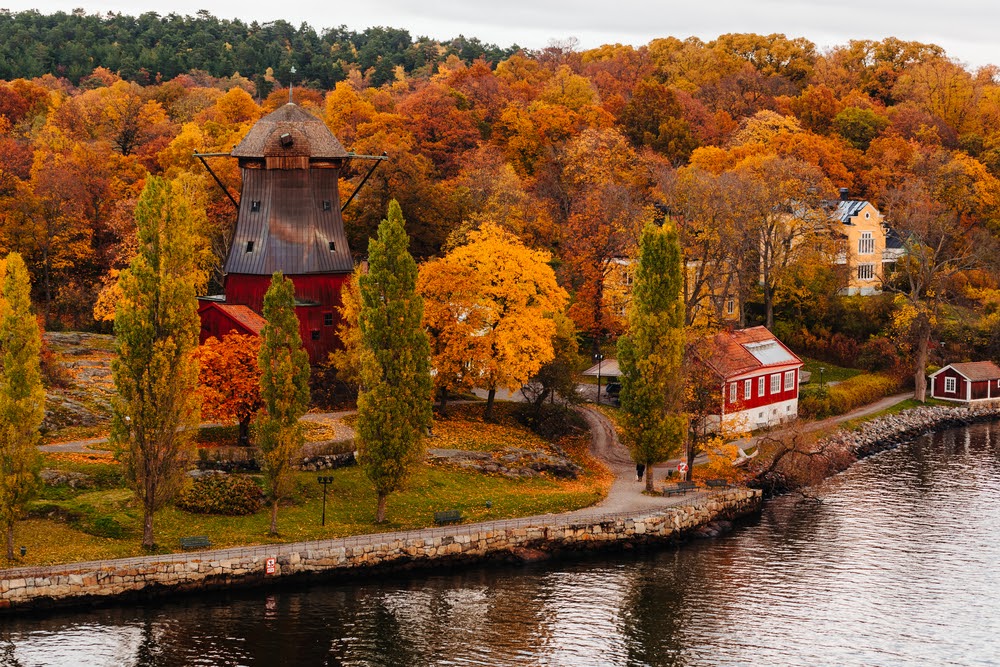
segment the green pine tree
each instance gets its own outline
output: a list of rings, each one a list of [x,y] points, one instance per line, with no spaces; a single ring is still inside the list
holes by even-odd
[[[417,266],[408,250],[409,242],[399,204],[394,200],[390,204],[387,218],[379,225],[377,238],[369,241],[369,272],[360,278],[361,308],[359,320],[362,342],[362,389],[358,399],[357,430],[361,465],[374,486],[377,496],[377,523],[385,521],[387,496],[404,485],[410,471],[423,455],[422,439],[432,420],[432,388],[429,357],[430,351],[427,334],[422,327],[423,301],[416,293]]]
[[[199,246],[196,229],[200,215],[190,207],[188,200],[165,179],[151,176],[140,197],[135,214],[139,243],[137,256],[119,278],[121,297],[116,306],[114,326],[117,354],[112,367],[117,394],[113,403],[111,438],[118,459],[124,464],[127,480],[144,511],[143,545],[147,549],[154,548],[153,513],[172,500],[183,480],[192,434],[199,423],[198,366],[193,354],[197,346],[200,326],[196,298],[196,286],[204,282],[204,272],[196,268]]]
[[[13,528],[26,503],[36,491],[40,458],[37,448],[40,426],[44,416],[45,392],[42,385],[39,358],[41,343],[39,327],[31,307],[28,271],[20,255],[12,252],[3,262],[0,307],[0,520],[6,532],[6,554],[9,561],[14,559]]]
[[[292,486],[294,466],[299,460],[304,438],[299,420],[307,411],[310,399],[309,384],[310,370],[308,353],[304,350],[299,332],[299,322],[295,312],[294,284],[277,271],[264,297],[263,314],[266,324],[262,331],[262,342],[258,362],[261,372],[261,396],[265,406],[256,423],[257,443],[261,453],[261,467],[267,482],[269,500],[272,504],[270,534],[277,535],[277,514],[280,501],[288,496]]]
[[[634,461],[646,466],[646,491],[653,491],[652,465],[680,452],[686,433],[686,421],[683,411],[685,390],[682,369],[685,341],[681,248],[676,231],[668,219],[661,228],[648,223],[641,236],[639,256],[628,319],[628,333],[618,340],[618,358],[621,374],[620,402],[623,415],[624,438]]]

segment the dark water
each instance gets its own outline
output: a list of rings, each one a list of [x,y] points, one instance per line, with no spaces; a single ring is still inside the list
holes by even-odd
[[[651,553],[610,556],[517,569],[486,567],[407,581],[395,579],[352,586],[336,585],[180,599],[155,605],[3,621],[0,631],[0,665],[597,665],[1000,665],[1000,425],[982,425],[931,436],[862,462],[816,491],[821,501],[784,498],[768,505],[759,521],[724,538]]]

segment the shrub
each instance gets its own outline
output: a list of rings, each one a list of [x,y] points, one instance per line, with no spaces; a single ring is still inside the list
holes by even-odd
[[[242,475],[207,475],[197,479],[192,486],[180,494],[176,503],[179,508],[192,513],[229,515],[247,515],[255,513],[262,507],[264,496],[261,488],[252,478]]]
[[[799,415],[820,418],[843,414],[858,407],[875,401],[900,389],[900,381],[887,375],[875,374],[858,375],[832,386],[824,387],[804,393],[799,400]]]

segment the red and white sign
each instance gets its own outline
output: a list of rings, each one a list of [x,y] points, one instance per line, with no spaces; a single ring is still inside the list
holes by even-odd
[[[683,474],[687,472],[688,468],[688,467],[687,463],[682,461],[682,462],[678,463],[677,469],[680,474]]]
[[[265,571],[267,575],[272,575],[276,573],[276,558],[267,558],[266,561]]]

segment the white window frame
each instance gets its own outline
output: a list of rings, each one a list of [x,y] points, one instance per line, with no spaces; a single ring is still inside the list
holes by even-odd
[[[770,375],[770,393],[775,394],[780,393],[781,389],[781,373]]]
[[[765,376],[759,376],[758,379],[758,388],[757,393],[758,397],[763,397],[765,394]]]
[[[786,371],[784,374],[784,390],[787,391],[793,390],[794,388],[795,371]]]
[[[875,246],[875,240],[872,232],[866,231],[861,233],[861,236],[858,242],[858,255],[867,255],[874,254]]]
[[[726,301],[726,315],[735,315],[735,299],[731,298]]]
[[[957,378],[953,377],[946,377],[945,380],[944,389],[945,393],[957,393]]]
[[[858,280],[873,280],[875,277],[875,267],[874,263],[857,264],[857,276]]]
[[[743,392],[744,400],[750,400],[752,396],[752,382],[749,378],[744,381],[744,390]]]
[[[730,382],[729,401],[731,403],[736,403],[736,393],[737,391],[736,382]]]

